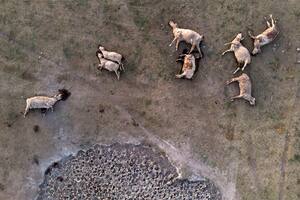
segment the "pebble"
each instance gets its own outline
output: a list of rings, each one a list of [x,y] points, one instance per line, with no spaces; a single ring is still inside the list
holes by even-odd
[[[162,200],[167,199],[179,199],[202,200],[206,199],[221,200],[221,196],[220,192],[210,181],[206,180],[193,181],[176,179],[178,176],[176,169],[170,162],[166,156],[161,154],[147,146],[128,144],[116,144],[109,146],[96,145],[86,151],[80,151],[77,155],[64,158],[55,165],[56,167],[52,164],[47,170],[52,172],[45,174],[44,180],[40,187],[37,200],[52,200],[69,199],[72,193],[72,199],[116,199],[120,200],[131,199],[158,199]]]

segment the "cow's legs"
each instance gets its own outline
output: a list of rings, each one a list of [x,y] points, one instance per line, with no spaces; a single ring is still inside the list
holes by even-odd
[[[231,96],[231,101],[235,101],[234,100],[239,98],[243,98],[243,95],[239,94],[241,95],[239,95],[232,97]]]
[[[225,83],[228,85],[233,82],[238,81],[238,78],[233,78]]]
[[[183,74],[178,74],[177,73],[176,78],[181,78],[185,76],[186,74],[186,72],[181,73]]]
[[[198,42],[197,47],[200,57],[201,59],[202,57],[202,53],[200,47],[200,42]]]
[[[249,62],[245,61],[243,67],[242,66],[242,71],[244,71],[244,70],[248,63]]]
[[[179,41],[180,43],[179,38],[176,42],[176,50],[177,52],[179,45]]]
[[[174,37],[173,41],[168,45],[171,46],[172,46],[172,45],[177,39],[177,37]]]
[[[27,103],[24,113],[24,117],[25,119],[27,112],[28,114],[29,109],[29,105]]]
[[[273,18],[272,14],[270,14],[271,21],[272,23],[272,27],[274,27],[276,22]]]
[[[232,73],[235,74],[240,70],[240,67],[236,67],[238,68]]]
[[[226,54],[227,52],[231,52],[233,50],[229,49],[225,51],[222,53],[222,56]]]
[[[252,34],[249,30],[248,32],[248,34],[252,39],[256,39],[257,38],[253,35]]]
[[[271,25],[266,17],[263,18],[267,21],[266,22],[269,29],[271,26]]]
[[[120,72],[119,72],[116,70],[114,71],[116,75],[118,80],[119,80],[120,76]]]
[[[192,46],[189,52],[189,54],[194,50],[196,45],[194,44],[192,44]]]

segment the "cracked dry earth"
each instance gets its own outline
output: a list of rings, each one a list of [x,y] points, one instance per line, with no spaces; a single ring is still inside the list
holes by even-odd
[[[54,162],[45,172],[45,178],[40,188],[38,200],[81,199],[89,199],[93,200],[100,199],[114,199],[118,200],[125,199],[175,199],[220,200],[221,196],[220,192],[212,183],[207,180],[196,181],[182,180],[178,178],[179,175],[176,169],[170,162],[166,156],[157,150],[144,145],[122,144],[115,144],[110,146],[96,145],[86,151],[80,151],[74,156],[70,156],[58,162]]]

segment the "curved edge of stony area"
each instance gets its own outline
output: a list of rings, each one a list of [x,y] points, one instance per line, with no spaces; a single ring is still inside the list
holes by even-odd
[[[209,180],[192,181],[185,179],[178,179],[179,175],[175,166],[174,167],[165,154],[160,149],[144,144],[122,144],[117,143],[110,145],[95,145],[85,151],[81,150],[75,155],[71,155],[51,164],[45,171],[43,183],[40,185],[37,200],[78,199],[89,199],[93,200],[100,199],[194,199],[218,200],[222,199],[219,189]]]

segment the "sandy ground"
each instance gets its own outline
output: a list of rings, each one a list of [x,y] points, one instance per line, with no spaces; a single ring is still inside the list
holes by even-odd
[[[110,144],[115,142],[148,143],[159,146],[179,169],[183,177],[192,178],[206,177],[218,186],[225,200],[251,200],[255,199],[270,200],[294,200],[300,198],[300,143],[299,120],[300,115],[299,64],[300,54],[296,49],[300,47],[299,37],[300,2],[296,0],[281,1],[277,0],[258,1],[254,0],[179,1],[137,0],[105,0],[43,1],[23,1],[11,0],[0,3],[0,161],[0,199],[11,200],[34,199],[43,177],[44,170],[54,161],[96,143],[103,144]],[[221,58],[221,52],[227,48],[222,44],[231,40],[240,31],[246,35],[243,44],[252,51],[252,41],[246,34],[249,29],[258,34],[266,28],[264,17],[271,13],[278,20],[280,34],[273,43],[263,48],[262,53],[252,58],[252,62],[246,69],[253,82],[253,93],[258,104],[253,108],[241,99],[231,103],[228,99],[239,92],[236,83],[226,87],[224,82],[231,78],[236,65],[233,55],[229,54]],[[202,47],[204,57],[193,81],[174,79],[180,66],[174,62],[178,54],[173,47],[168,46],[172,39],[171,29],[166,25],[171,19],[177,22],[180,27],[195,29],[206,37]],[[69,88],[73,95],[65,102],[59,102],[54,108],[54,113],[48,112],[44,118],[39,111],[30,111],[26,118],[22,117],[26,98],[38,94],[54,94],[61,87]],[[122,53],[126,59],[126,72],[121,75],[121,80],[117,81],[115,75],[106,71],[98,72],[95,54],[98,42],[107,48]]]

